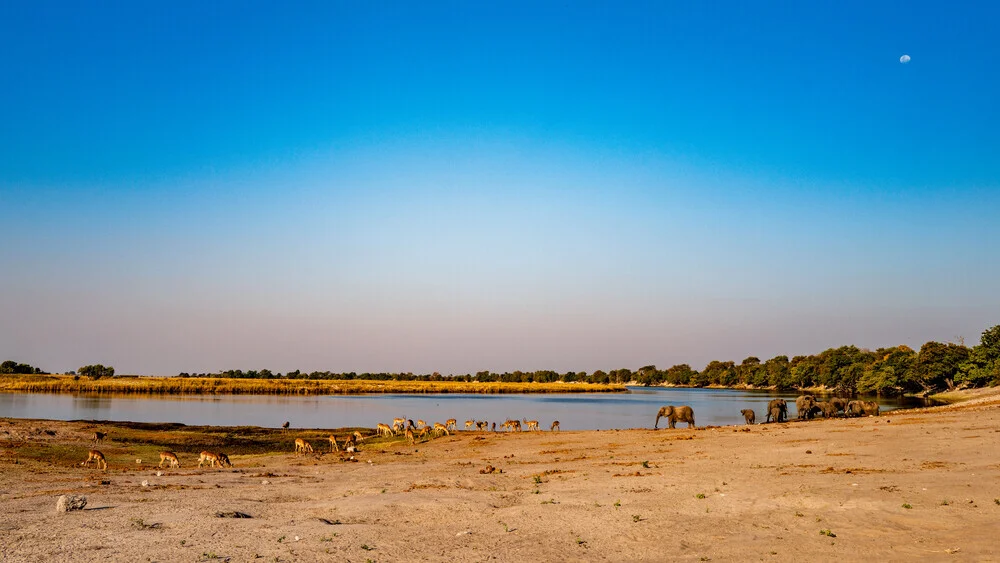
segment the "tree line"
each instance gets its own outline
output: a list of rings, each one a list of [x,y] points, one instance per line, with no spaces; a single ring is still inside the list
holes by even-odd
[[[471,374],[457,375],[398,373],[341,373],[326,371],[276,373],[268,369],[254,370],[227,370],[215,373],[180,373],[179,377],[208,377],[262,379],[440,381],[545,383],[550,382],[654,385],[752,387],[786,390],[822,387],[841,393],[895,395],[1000,384],[1000,324],[983,332],[979,344],[970,348],[961,343],[926,342],[917,352],[905,345],[872,350],[849,346],[828,349],[817,354],[790,358],[782,355],[763,361],[752,355],[738,364],[733,361],[712,361],[699,372],[687,364],[679,364],[663,370],[651,364],[634,370],[626,368],[606,371],[560,373],[552,370],[520,371],[497,373],[486,370]],[[46,373],[38,368],[6,360],[0,366],[1,374],[23,374]],[[113,377],[116,371],[111,366],[90,365],[79,368],[79,375],[94,378]]]
[[[634,371],[627,368],[607,371],[561,373],[550,370],[503,372],[480,371],[474,374],[445,376],[438,373],[417,375],[412,373],[338,373],[326,371],[275,373],[268,370],[228,370],[213,374],[196,374],[180,373],[180,377],[199,377],[373,380],[420,380],[429,381],[454,380],[474,382],[571,382],[655,385],[751,387],[768,387],[784,390],[824,387],[839,393],[893,395],[1000,384],[1000,324],[983,332],[980,344],[970,348],[961,343],[926,342],[918,352],[905,345],[872,350],[849,346],[828,349],[817,354],[791,357],[780,355],[765,361],[751,355],[738,364],[733,361],[712,361],[699,372],[686,363],[659,370],[655,365],[643,366]]]

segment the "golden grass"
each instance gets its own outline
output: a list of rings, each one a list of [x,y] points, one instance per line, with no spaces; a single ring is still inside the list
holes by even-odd
[[[73,376],[59,375],[0,375],[0,392],[69,393],[96,394],[144,394],[167,395],[183,394],[234,395],[339,395],[392,393],[415,394],[438,393],[471,393],[476,394],[626,392],[624,385],[613,385],[578,383],[525,383],[438,381],[323,380],[232,379],[228,378],[133,377],[127,378],[105,378],[94,380],[84,377],[75,380]]]

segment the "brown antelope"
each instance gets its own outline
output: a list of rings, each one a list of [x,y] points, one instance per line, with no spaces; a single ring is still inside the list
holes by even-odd
[[[169,461],[168,467],[176,467],[180,468],[179,460],[175,453],[170,451],[164,451],[159,453],[160,461],[158,467],[162,467],[162,465],[165,461]]]
[[[476,426],[479,431],[487,431],[489,428],[489,423],[486,421],[478,421],[477,423],[476,421]]]
[[[383,423],[377,423],[377,432],[379,436],[384,436],[388,437],[393,435],[393,430],[387,425]]]
[[[465,422],[465,426],[467,431],[471,430],[474,425],[476,424],[474,420],[468,420]]]
[[[355,431],[353,432],[353,436],[354,438],[356,443],[360,443],[364,438],[360,431]]]
[[[339,446],[337,441],[334,435],[331,434],[328,439],[331,444],[331,453],[335,452],[339,452]],[[346,442],[345,445],[346,447]]]
[[[401,423],[394,423],[392,427],[393,435],[397,435],[401,433],[402,433],[405,428],[405,425]]]
[[[524,422],[526,426],[528,431],[535,430],[539,430],[539,424],[537,420],[534,420],[530,421],[524,418]]]
[[[94,433],[93,441],[96,443],[103,443],[104,439],[108,436],[108,433],[98,431]]]
[[[457,420],[453,418],[452,419],[448,419],[445,424],[446,428],[448,429],[452,429],[457,430]]]
[[[429,427],[425,425],[420,429],[419,438],[422,438],[421,439],[430,434],[430,427]]]
[[[295,441],[295,454],[300,454],[313,453],[313,449],[310,443],[298,437]]]
[[[198,467],[201,468],[204,462],[209,462],[209,467],[217,466],[221,468],[226,465],[233,466],[225,454],[209,452],[210,451],[203,451],[200,455],[199,463]]]
[[[450,435],[447,424],[442,424],[438,422],[435,422],[433,426],[434,426],[434,432],[442,431],[446,435]]]
[[[508,419],[503,423],[502,427],[507,429],[510,431],[515,431],[513,430],[521,431],[521,421],[514,419]]]
[[[400,428],[399,432],[402,432],[402,429],[405,428],[405,424],[406,422],[405,418],[394,418],[393,421],[392,426],[394,429],[394,431],[397,426]]]
[[[424,420],[420,419],[418,419],[417,422],[417,424],[419,428],[423,428],[428,426],[426,422]]]
[[[559,431],[560,429],[559,421],[557,420],[552,423],[552,424],[550,428],[550,431]]]
[[[96,461],[97,466],[98,468],[106,471],[108,466],[104,455],[102,452],[95,450],[89,450],[88,454],[88,458],[85,462],[81,462],[81,466],[89,466],[90,461]]]
[[[413,433],[412,429],[408,427],[405,431],[405,437],[409,444],[413,445],[415,441],[414,433]]]

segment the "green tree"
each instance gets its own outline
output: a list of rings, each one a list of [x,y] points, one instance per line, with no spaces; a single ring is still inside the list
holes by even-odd
[[[969,359],[969,349],[964,346],[951,343],[945,344],[932,341],[924,344],[918,353],[914,367],[915,378],[925,391],[931,391],[939,389],[945,386],[950,389],[954,387],[954,380],[959,371],[959,366]]]
[[[106,366],[99,364],[95,365],[89,365],[81,367],[77,371],[79,375],[91,377],[93,379],[99,379],[103,377],[113,377],[115,372],[114,366]]]

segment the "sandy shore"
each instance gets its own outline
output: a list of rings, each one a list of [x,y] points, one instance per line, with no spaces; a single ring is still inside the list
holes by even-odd
[[[411,446],[402,441],[364,445],[353,463],[338,453],[297,457],[291,453],[295,430],[277,438],[288,443],[285,452],[245,454],[229,448],[235,469],[196,469],[198,448],[177,451],[184,467],[158,473],[150,453],[177,436],[165,431],[137,431],[100,446],[112,464],[107,472],[79,467],[96,426],[88,423],[0,419],[0,507],[0,558],[4,561],[313,561],[371,561],[760,560],[1000,560],[1000,398],[990,392],[979,399],[955,405],[873,418],[701,429],[498,433],[464,432]],[[87,510],[56,514],[56,498],[63,493],[87,495]],[[218,518],[216,512],[249,513],[250,519]],[[503,473],[480,473],[489,464]],[[312,433],[313,444],[329,451]]]

